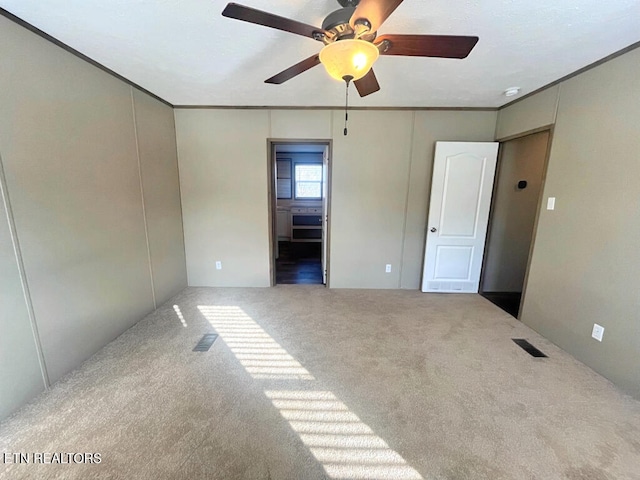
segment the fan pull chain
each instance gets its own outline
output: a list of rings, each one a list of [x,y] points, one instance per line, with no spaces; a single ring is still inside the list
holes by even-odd
[[[353,77],[349,76],[346,76],[342,78],[344,79],[346,84],[345,97],[345,124],[343,132],[344,136],[347,136],[348,132],[347,126],[348,118],[348,94],[349,84]]]

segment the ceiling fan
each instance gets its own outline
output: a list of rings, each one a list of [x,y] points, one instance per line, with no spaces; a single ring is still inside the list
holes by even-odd
[[[330,75],[339,80],[353,81],[361,97],[374,93],[381,88],[371,67],[379,55],[414,56],[420,57],[465,58],[471,51],[479,39],[475,36],[428,35],[402,34],[387,34],[377,37],[378,29],[403,0],[336,0],[343,7],[327,15],[320,28],[235,3],[229,3],[222,12],[223,16],[280,30],[311,38],[325,45],[320,52],[309,57],[266,80],[265,83],[280,84],[322,63]]]

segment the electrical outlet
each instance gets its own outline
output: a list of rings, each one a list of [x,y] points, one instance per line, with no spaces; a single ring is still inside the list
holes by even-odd
[[[386,264],[385,271],[387,273],[391,273],[392,265],[390,264]]]
[[[601,325],[595,324],[594,324],[592,332],[592,337],[597,340],[601,342],[602,342],[604,330],[606,330]]]
[[[222,265],[221,261],[216,261],[215,264],[217,270],[221,270],[222,269]]]

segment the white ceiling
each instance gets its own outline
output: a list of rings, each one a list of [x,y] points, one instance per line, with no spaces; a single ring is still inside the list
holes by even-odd
[[[264,80],[320,50],[322,43],[295,35],[222,17],[220,13],[228,2],[220,0],[0,0],[1,7],[132,81],[175,105],[288,106],[340,106],[344,98],[344,84],[331,79],[320,65],[281,85],[264,84]],[[502,93],[507,87],[520,86],[522,96],[640,40],[640,0],[429,0],[405,0],[380,29],[379,33],[409,33],[475,35],[481,39],[466,60],[425,58],[381,57],[374,68],[382,90],[362,99],[353,90],[349,101],[354,106],[437,107],[498,107],[518,97],[507,98]],[[235,0],[242,4],[318,26],[326,15],[340,7],[336,0]]]

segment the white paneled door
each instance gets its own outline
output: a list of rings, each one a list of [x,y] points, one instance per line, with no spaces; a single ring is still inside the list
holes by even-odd
[[[436,146],[427,229],[422,287],[423,292],[474,293],[478,291],[488,220],[497,157],[498,143],[492,142],[436,142]]]

